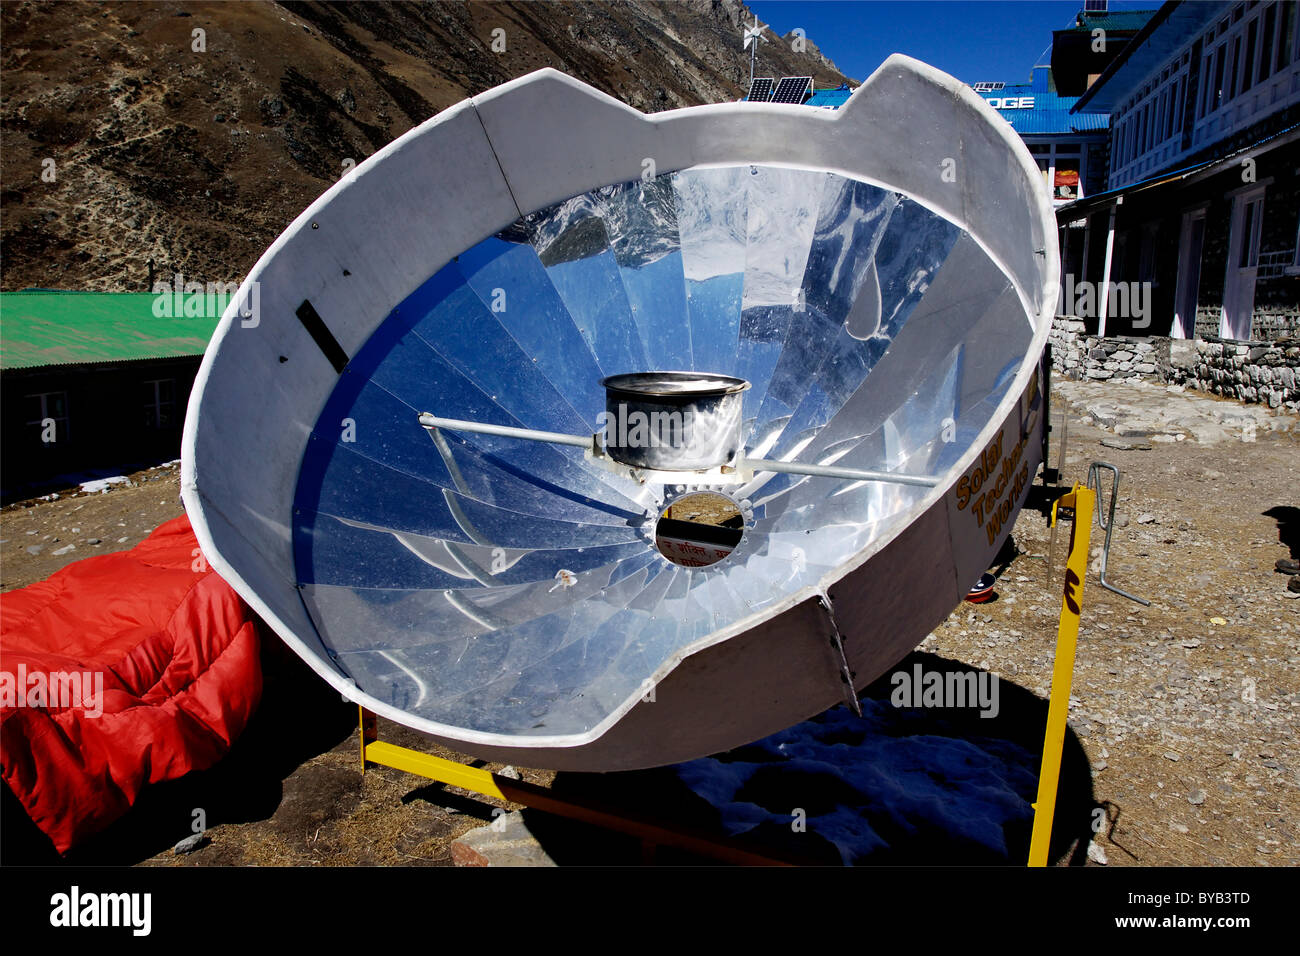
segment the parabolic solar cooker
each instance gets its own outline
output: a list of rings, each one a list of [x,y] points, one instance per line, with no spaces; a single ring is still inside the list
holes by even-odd
[[[845,701],[899,660],[956,607],[1002,545],[1041,462],[1046,410],[1039,366],[1056,298],[1058,262],[1050,197],[1035,163],[1009,125],[962,83],[914,60],[891,56],[838,111],[744,101],[645,115],[552,69],[531,74],[449,108],[361,163],[293,222],[257,263],[213,335],[192,394],[183,443],[183,498],[202,547],[215,568],[317,673],[353,701],[474,756],[551,769],[616,770],[678,762],[750,742]]]

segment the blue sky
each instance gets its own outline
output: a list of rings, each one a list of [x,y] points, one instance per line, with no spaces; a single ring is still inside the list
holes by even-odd
[[[1050,46],[1052,30],[1067,27],[1081,8],[1083,0],[893,0],[747,0],[749,8],[780,37],[799,26],[845,73],[861,82],[890,54],[897,51],[920,59],[968,83],[986,80],[1027,81],[1032,67]],[[1131,2],[1111,0],[1111,10],[1157,9],[1161,0]]]

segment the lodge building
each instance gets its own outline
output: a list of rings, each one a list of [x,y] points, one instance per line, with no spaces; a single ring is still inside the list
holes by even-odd
[[[1105,188],[1058,206],[1063,275],[1073,284],[1149,283],[1151,307],[1147,315],[1123,314],[1113,307],[1082,317],[1091,333],[1269,342],[1293,338],[1300,332],[1300,113],[1300,7],[1292,0],[1229,2],[1165,2],[1071,106],[1071,114],[1109,116],[1109,160]],[[1068,315],[1071,303],[1063,300],[1059,310]]]

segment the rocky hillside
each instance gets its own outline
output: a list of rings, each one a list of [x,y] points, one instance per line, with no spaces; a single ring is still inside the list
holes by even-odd
[[[742,24],[753,17],[739,0],[480,3],[164,3],[0,3],[0,209],[2,286],[141,291],[155,277],[220,282],[239,280],[281,230],[341,173],[402,133],[465,97],[547,65],[563,70],[646,112],[733,99],[743,95],[749,61],[741,49]],[[847,80],[808,38],[804,52],[774,36],[760,51],[760,75],[812,74],[820,87]]]

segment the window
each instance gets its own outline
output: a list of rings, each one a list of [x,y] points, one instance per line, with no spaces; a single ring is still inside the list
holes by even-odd
[[[1211,112],[1219,108],[1223,100],[1223,85],[1225,69],[1225,63],[1228,51],[1226,42],[1217,49],[1213,84],[1211,90],[1212,95],[1210,108]]]
[[[1212,93],[1212,82],[1213,70],[1216,52],[1212,50],[1203,57],[1201,73],[1201,87],[1199,91],[1197,106],[1197,119],[1203,118],[1209,110]]]
[[[45,447],[52,447],[60,441],[66,440],[70,435],[68,411],[68,399],[66,391],[34,394],[24,396],[24,407],[27,427],[33,444]]]
[[[1080,143],[1049,143],[1028,144],[1037,166],[1054,199],[1060,201],[1071,201],[1082,197],[1083,148]],[[1116,130],[1114,136],[1120,136],[1120,131]]]
[[[1257,38],[1258,18],[1250,22],[1248,30],[1244,68],[1242,78],[1241,87],[1242,93],[1250,89],[1254,84],[1255,53]]]
[[[1081,197],[1081,187],[1080,164],[1078,158],[1057,157],[1052,188],[1053,197],[1057,199],[1072,200]]]
[[[173,427],[176,423],[175,416],[175,383],[173,379],[147,381],[143,383],[144,395],[145,427],[151,429],[164,429]]]
[[[1267,79],[1271,71],[1274,37],[1274,26],[1277,9],[1275,5],[1269,5],[1266,9],[1263,16],[1263,28],[1260,49],[1260,59],[1259,77],[1260,81]]]
[[[1288,1],[1281,4],[1279,16],[1279,33],[1274,72],[1279,72],[1290,63],[1291,53],[1296,17],[1296,4]]]
[[[1225,101],[1230,101],[1236,97],[1238,90],[1238,76],[1240,72],[1241,58],[1241,37],[1239,36],[1233,40],[1231,65],[1228,72],[1228,93]]]

